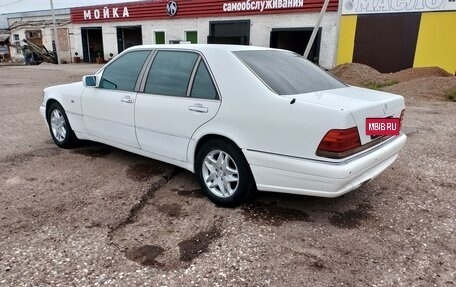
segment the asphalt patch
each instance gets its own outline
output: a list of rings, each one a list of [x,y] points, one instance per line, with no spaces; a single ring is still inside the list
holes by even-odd
[[[311,265],[310,263],[310,267],[311,267],[316,270],[322,270],[326,268],[327,267],[323,264],[324,263],[320,261],[317,261],[313,262]]]
[[[358,204],[355,209],[349,210],[341,213],[337,213],[329,218],[329,221],[332,225],[340,228],[351,229],[360,227],[363,221],[370,218],[370,214],[369,211],[372,207],[368,204]]]
[[[242,207],[242,213],[246,220],[260,225],[281,226],[284,222],[297,221],[312,222],[312,221],[307,213],[303,211],[295,209],[287,208],[279,206],[274,203],[263,203],[257,202]]]
[[[171,203],[173,204],[164,204],[157,206],[157,209],[161,212],[171,217],[175,217],[177,218],[182,217],[182,206],[176,203]]]
[[[189,239],[182,241],[178,244],[180,252],[180,260],[184,262],[190,262],[208,250],[209,245],[214,241],[222,236],[220,230],[215,226],[207,231],[203,231],[196,234],[196,235]]]
[[[105,157],[112,153],[113,151],[113,149],[109,147],[102,147],[98,148],[82,148],[74,150],[74,153],[90,157],[95,158],[100,158]]]
[[[439,186],[446,188],[450,188],[454,190],[456,190],[456,184],[451,182],[441,182],[440,181]]]
[[[136,262],[144,266],[161,266],[162,264],[156,261],[156,258],[161,255],[164,251],[162,247],[154,245],[144,245],[144,246],[132,248],[127,251],[126,253],[126,257],[131,260]]]
[[[197,188],[199,189],[184,190],[176,189],[171,190],[173,191],[177,191],[177,194],[181,196],[189,197],[194,198],[204,198],[205,196],[201,190],[201,189]]]
[[[7,156],[0,161],[3,163],[7,163],[13,165],[18,165],[33,159],[34,158],[45,158],[54,156],[58,155],[61,151],[61,149],[56,146],[55,147],[43,148],[20,154]]]
[[[142,182],[148,181],[150,179],[155,175],[159,175],[165,173],[166,170],[164,166],[158,162],[153,164],[151,163],[146,163],[136,164],[128,167],[127,172],[127,176],[131,179]]]

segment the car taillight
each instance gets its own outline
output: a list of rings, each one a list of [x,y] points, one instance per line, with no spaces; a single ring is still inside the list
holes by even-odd
[[[333,129],[326,133],[319,145],[316,154],[319,156],[338,159],[346,157],[353,154],[359,150],[357,148],[361,146],[361,142],[359,137],[359,133],[357,127],[347,129]]]

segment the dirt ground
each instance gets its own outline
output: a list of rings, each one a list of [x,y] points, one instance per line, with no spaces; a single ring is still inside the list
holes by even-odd
[[[313,286],[454,286],[456,281],[456,148],[456,103],[433,97],[422,97],[444,81],[453,81],[455,77],[421,78],[436,85],[410,85],[416,90],[406,95],[406,110],[404,131],[408,136],[408,142],[395,163],[376,179],[359,189],[337,199],[328,199],[267,193],[259,193],[253,203],[234,209],[217,208],[203,196],[193,175],[180,169],[103,145],[90,143],[72,150],[60,150],[52,142],[47,128],[38,111],[44,86],[79,80],[82,75],[95,72],[99,67],[94,65],[43,65],[37,66],[0,67],[0,182],[0,286]],[[409,80],[387,88],[403,90]]]

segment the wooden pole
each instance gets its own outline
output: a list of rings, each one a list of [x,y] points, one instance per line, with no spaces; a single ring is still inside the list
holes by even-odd
[[[312,32],[311,36],[307,45],[303,56],[307,59],[310,52],[311,48],[313,44],[317,33],[321,23],[321,21],[327,9],[329,2],[329,0],[325,0],[317,20],[317,22]]]
[[[60,47],[59,42],[57,29],[56,24],[55,13],[54,9],[53,0],[50,0],[51,10],[52,15],[53,27],[54,40],[56,52],[57,64],[60,64],[60,60],[59,53]]]

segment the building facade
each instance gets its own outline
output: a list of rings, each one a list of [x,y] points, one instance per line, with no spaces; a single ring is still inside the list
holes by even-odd
[[[412,67],[421,67],[438,66],[452,74],[456,74],[456,0],[343,0],[340,38],[337,59],[338,64],[353,62],[364,63],[382,72],[393,72]]]
[[[262,46],[286,49],[303,54],[325,0],[154,0],[56,10],[59,42],[59,56],[61,61],[72,62],[76,54],[84,62],[97,62],[105,61],[134,45],[190,42],[195,43],[221,43]],[[356,62],[366,64],[383,72],[392,72],[413,67],[438,66],[455,75],[456,71],[456,0],[331,0],[308,58],[325,68],[331,68],[338,64]],[[10,43],[21,44],[24,38],[52,50],[53,33],[50,11],[7,14],[10,33]],[[20,49],[10,48],[12,58],[23,59]]]
[[[287,49],[303,54],[324,1],[320,0],[307,1],[303,0],[248,0],[240,1],[218,0],[186,0],[178,1],[160,0],[156,1],[144,1],[119,4],[73,8],[66,11],[60,11],[58,25],[60,48],[59,55],[61,60],[71,62],[76,52],[84,62],[95,62],[97,58],[108,59],[120,53],[125,49],[134,45],[189,42],[194,43],[219,43],[253,45]],[[330,0],[327,12],[323,18],[316,40],[308,58],[326,68],[334,67],[336,61],[339,26],[338,0]],[[40,27],[42,42],[49,50],[52,46],[53,34],[49,15],[34,16],[48,22]],[[20,40],[27,37],[27,31],[31,30],[23,27],[11,29],[11,34]],[[13,17],[8,17],[9,24],[17,23],[20,19]],[[21,57],[19,53],[12,53],[12,57]],[[27,21],[38,20],[30,16]]]
[[[22,52],[19,46],[25,45],[24,39],[36,45],[43,46],[52,52],[52,42],[54,39],[54,35],[52,27],[52,19],[50,11],[36,11],[32,12],[27,12],[6,14],[8,26],[8,30],[10,34],[10,47],[9,52],[11,57],[17,61],[23,60]],[[58,35],[61,45],[59,53],[63,61],[69,62],[71,61],[72,53],[70,39],[70,33],[72,33],[72,27],[69,9],[59,9],[55,11]]]

